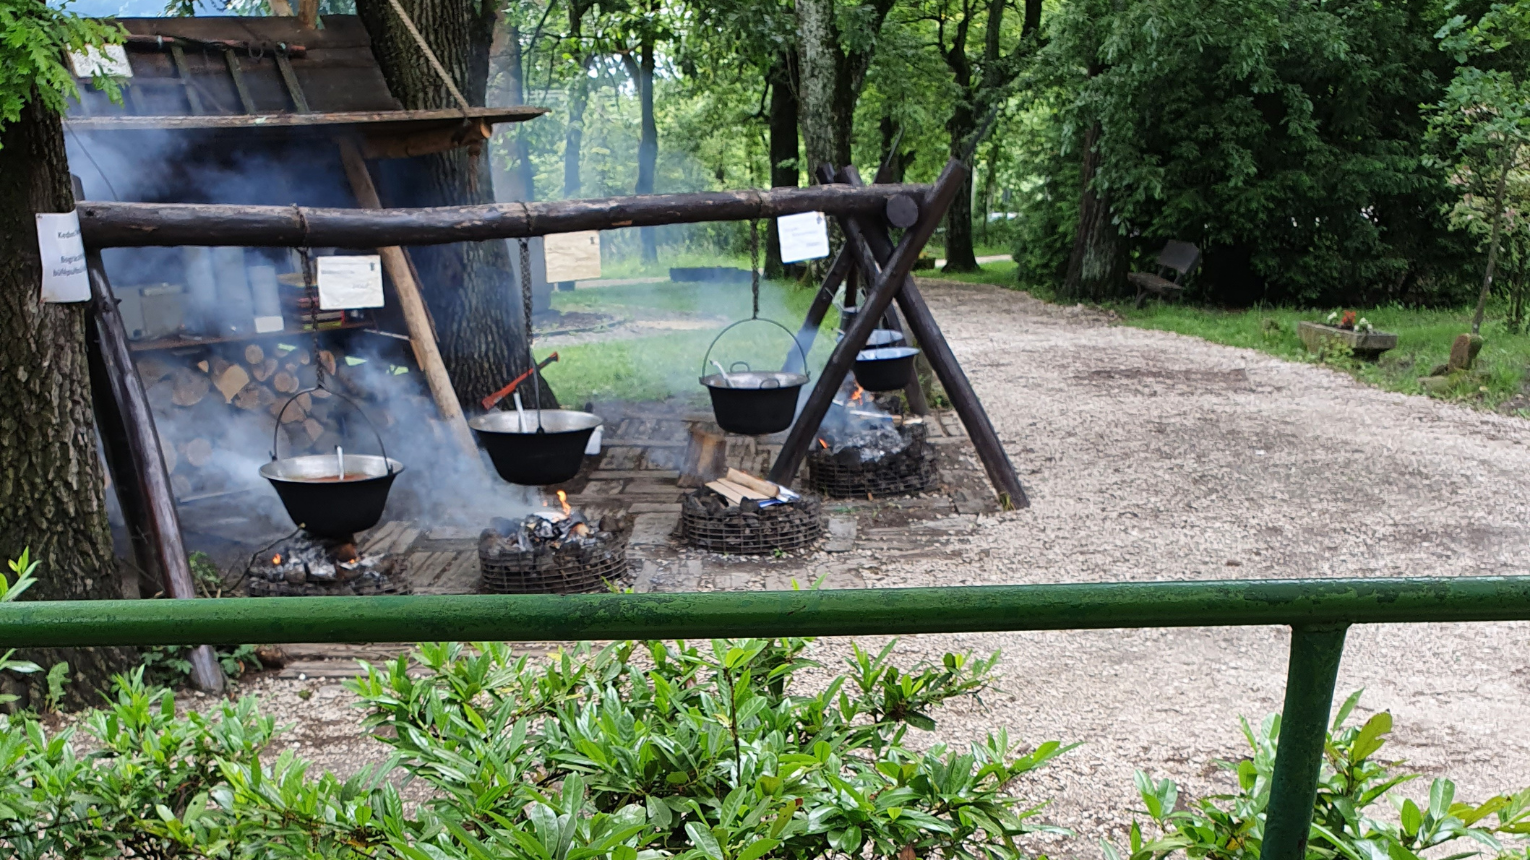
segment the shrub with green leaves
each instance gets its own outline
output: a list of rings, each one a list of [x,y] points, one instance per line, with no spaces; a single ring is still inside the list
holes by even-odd
[[[1455,783],[1438,777],[1431,784],[1427,808],[1388,792],[1419,776],[1402,769],[1403,762],[1377,758],[1393,725],[1390,712],[1380,712],[1359,725],[1346,725],[1362,694],[1357,691],[1340,706],[1328,735],[1307,849],[1307,860],[1418,860],[1424,851],[1447,846],[1428,855],[1452,860],[1483,854],[1508,858],[1526,858],[1526,844],[1505,841],[1530,832],[1530,788],[1492,798],[1479,805],[1455,801]],[[1235,763],[1218,762],[1236,774],[1239,791],[1180,802],[1178,785],[1170,779],[1155,780],[1139,770],[1136,785],[1149,821],[1149,833],[1134,819],[1129,830],[1129,860],[1159,860],[1182,851],[1186,857],[1214,860],[1257,860],[1260,855],[1280,725],[1280,714],[1270,714],[1255,731],[1246,720],[1239,720],[1253,754]],[[1381,819],[1373,809],[1384,798],[1394,806],[1396,815]],[[1107,860],[1122,860],[1123,853],[1107,842],[1103,845]]]
[[[1050,829],[1013,796],[1014,780],[1067,749],[1052,741],[1022,755],[1002,732],[962,752],[937,745],[918,752],[905,745],[908,728],[934,729],[933,709],[953,697],[979,694],[995,662],[951,653],[937,666],[898,667],[891,659],[892,645],[875,654],[856,649],[846,672],[815,692],[800,690],[799,672],[819,667],[805,656],[803,640],[753,640],[696,646],[630,642],[560,655],[551,661],[515,656],[503,645],[422,645],[416,665],[402,658],[351,682],[379,738],[394,748],[388,763],[342,781],[329,773],[310,778],[307,764],[290,751],[261,760],[280,731],[249,699],[221,703],[208,714],[178,714],[168,691],[146,688],[141,671],[119,680],[115,699],[54,736],[29,716],[11,717],[0,740],[0,852],[15,857],[369,858],[420,860],[751,860],[839,856],[922,857],[1018,860],[1024,834]],[[425,800],[407,807],[391,774],[423,783]],[[84,732],[92,753],[75,752],[74,733]]]

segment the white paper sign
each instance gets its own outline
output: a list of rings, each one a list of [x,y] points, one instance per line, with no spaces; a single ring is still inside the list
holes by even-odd
[[[112,44],[101,46],[89,46],[82,52],[68,51],[68,58],[75,77],[92,78],[97,74],[121,77],[133,77],[133,72],[123,44]]]
[[[546,266],[546,280],[551,283],[601,278],[600,240],[598,231],[582,231],[573,233],[551,234],[544,237],[543,243]]]
[[[777,219],[782,263],[789,263],[825,257],[829,254],[827,224],[824,214],[820,212],[806,212],[782,216]]]
[[[380,256],[374,255],[357,256],[330,256],[317,258],[317,271],[318,289],[321,309],[328,310],[380,307],[384,305]]]
[[[35,213],[42,269],[41,299],[45,302],[87,302],[91,297],[83,244],[77,211],[65,213]]]

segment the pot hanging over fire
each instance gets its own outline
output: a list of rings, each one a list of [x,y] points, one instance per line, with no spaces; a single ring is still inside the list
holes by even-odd
[[[853,373],[858,384],[868,391],[879,392],[900,390],[906,386],[912,376],[913,363],[920,350],[913,347],[896,347],[889,346],[861,350],[858,354],[853,366]]]
[[[589,439],[602,420],[598,415],[582,411],[529,409],[516,412],[498,411],[475,417],[468,422],[479,442],[488,453],[497,473],[507,482],[520,485],[541,486],[561,483],[572,479],[579,471]]]
[[[732,323],[720,332],[709,347],[703,361],[703,373],[710,364],[720,372],[700,377],[700,381],[709,391],[716,421],[724,431],[746,435],[766,435],[787,429],[795,418],[799,391],[809,380],[809,375],[784,371],[752,371],[746,362],[735,362],[727,369],[711,359],[712,348],[732,328],[747,322],[764,322],[782,329],[790,337],[801,358],[801,367],[806,367],[806,354],[789,329],[772,320],[755,317]]]
[[[272,461],[261,466],[258,472],[272,484],[293,522],[316,537],[345,538],[375,526],[382,516],[392,484],[404,467],[399,461],[388,458],[380,433],[367,415],[353,400],[338,392],[329,391],[356,409],[376,435],[382,456],[347,454],[338,448],[334,454],[309,455],[277,459],[276,453],[282,412],[277,414],[277,429],[273,432]],[[315,391],[316,386],[296,393],[283,405],[282,413],[299,395]]]

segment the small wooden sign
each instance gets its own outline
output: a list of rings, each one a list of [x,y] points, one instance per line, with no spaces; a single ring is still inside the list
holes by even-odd
[[[582,231],[573,233],[551,234],[543,238],[546,267],[546,280],[553,283],[601,278],[600,240],[598,231]]]

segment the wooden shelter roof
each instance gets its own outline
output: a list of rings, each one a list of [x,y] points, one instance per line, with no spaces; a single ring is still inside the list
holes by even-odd
[[[381,158],[418,155],[486,140],[496,123],[526,121],[547,112],[545,108],[527,106],[404,111],[390,94],[372,51],[367,32],[356,16],[325,16],[320,30],[303,28],[295,17],[118,18],[130,36],[125,47],[133,75],[125,80],[123,102],[116,106],[91,86],[81,85],[81,99],[72,103],[65,119],[74,133],[156,132],[255,135],[287,138],[308,135],[328,136],[349,132],[360,136],[366,157]]]

